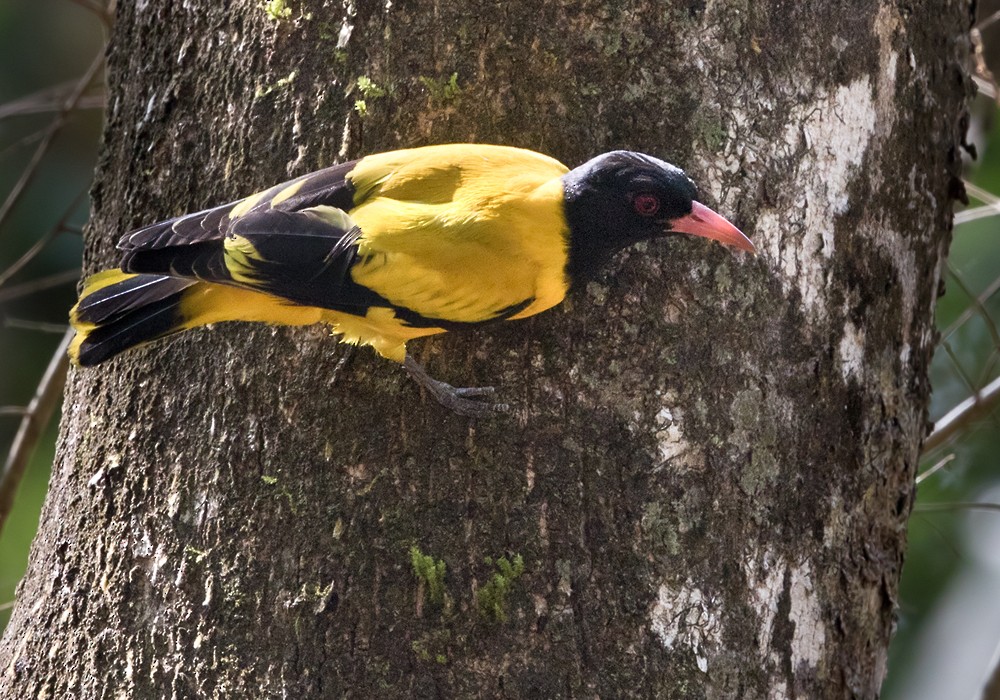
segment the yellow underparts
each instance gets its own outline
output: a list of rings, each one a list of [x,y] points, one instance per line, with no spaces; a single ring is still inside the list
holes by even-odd
[[[271,295],[226,285],[200,283],[185,292],[180,309],[184,322],[181,326],[185,329],[226,321],[247,321],[290,326],[322,324],[330,325],[334,333],[340,335],[341,342],[371,346],[382,356],[401,363],[405,358],[406,340],[441,333],[443,328],[409,328],[397,319],[390,308],[371,308],[364,317],[307,306],[296,305]]]

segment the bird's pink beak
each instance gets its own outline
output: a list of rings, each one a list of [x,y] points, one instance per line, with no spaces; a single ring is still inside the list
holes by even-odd
[[[753,242],[729,221],[711,209],[695,200],[692,204],[692,212],[688,215],[675,220],[671,222],[671,231],[703,237],[715,240],[727,245],[752,253],[757,253]]]

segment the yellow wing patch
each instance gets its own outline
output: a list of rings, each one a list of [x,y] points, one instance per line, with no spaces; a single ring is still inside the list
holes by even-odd
[[[269,189],[251,195],[237,203],[229,213],[229,219],[232,220],[240,217],[246,214],[255,206],[262,201],[267,194],[273,190]]]
[[[274,196],[270,202],[270,206],[273,207],[295,195],[309,179],[304,177],[285,187]]]
[[[235,281],[250,285],[256,281],[257,276],[253,266],[254,261],[262,261],[263,257],[251,242],[244,237],[237,235],[230,235],[224,241],[225,255],[224,259],[227,270]]]

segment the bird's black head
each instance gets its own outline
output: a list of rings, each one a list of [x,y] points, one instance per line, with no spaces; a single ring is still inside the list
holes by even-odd
[[[675,233],[684,233],[711,238],[753,252],[753,244],[727,220],[695,200],[696,186],[680,168],[648,155],[627,151],[613,151],[594,158],[563,176],[565,212],[570,231],[570,244],[568,272],[572,281],[578,281],[592,275],[615,251],[639,241]]]

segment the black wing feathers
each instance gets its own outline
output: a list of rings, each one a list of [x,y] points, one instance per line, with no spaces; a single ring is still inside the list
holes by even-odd
[[[125,272],[195,278],[211,282],[235,284],[273,293],[301,303],[316,303],[320,280],[349,279],[348,269],[354,258],[354,246],[359,233],[346,231],[305,210],[319,206],[333,207],[348,212],[353,206],[354,188],[347,176],[356,166],[357,160],[333,166],[271,188],[256,196],[256,203],[236,217],[231,215],[241,202],[234,202],[144,227],[125,235],[118,244],[123,253],[121,267]],[[235,280],[227,262],[226,239],[232,241],[235,236],[246,238],[260,254],[249,274]],[[309,288],[294,294],[296,284],[303,283]],[[289,188],[297,188],[289,195]]]
[[[292,212],[271,209],[256,213],[249,214],[235,221],[230,230],[231,235],[242,237],[251,243],[263,260],[261,264],[275,269],[311,266],[328,259],[345,239],[349,237],[352,243],[357,238],[356,227],[347,230],[337,227],[310,211]]]
[[[296,303],[362,315],[372,306],[396,308],[386,298],[352,281],[349,270],[358,256],[357,241],[362,232],[345,217],[342,224],[322,208],[331,207],[348,213],[354,206],[354,186],[347,177],[359,161],[348,161],[279,185],[255,196],[256,202],[233,218],[232,212],[241,205],[239,201],[147,226],[125,235],[118,244],[123,253],[121,268],[126,272],[177,280],[177,284],[190,285],[194,279],[243,287],[274,295]],[[440,326],[439,322],[399,308],[411,325]],[[289,189],[302,182],[290,195]],[[242,239],[252,247],[245,249]]]
[[[209,281],[231,281],[225,265],[223,245],[221,241],[210,241],[191,245],[158,249],[143,249],[128,251],[122,258],[121,266],[124,271],[132,273],[174,275],[178,277],[192,277]]]
[[[354,188],[347,176],[356,166],[359,161],[355,160],[332,166],[304,177],[306,181],[294,195],[277,204],[274,208],[287,211],[296,211],[320,205],[331,206],[347,211],[354,207]]]
[[[140,249],[157,249],[183,246],[218,238],[224,234],[228,214],[235,204],[227,204],[149,225],[128,233],[119,240],[118,248],[127,252]]]
[[[131,251],[172,248],[220,240],[225,236],[231,223],[230,214],[241,202],[231,202],[226,204],[149,225],[125,234],[117,246],[127,254]],[[351,161],[327,168],[275,186],[258,195],[259,199],[243,216],[272,210],[272,201],[281,193],[299,182],[304,182],[294,194],[273,205],[273,209],[292,212],[320,205],[332,206],[348,212],[353,206],[354,187],[347,176],[354,168],[358,161]]]
[[[272,209],[243,217],[233,224],[231,234],[247,240],[260,255],[251,261],[253,288],[279,296],[300,304],[332,309],[357,311],[377,303],[386,304],[380,296],[353,282],[349,271],[357,255],[356,243],[362,232],[355,225],[346,230],[336,226],[312,211],[288,212]]]

